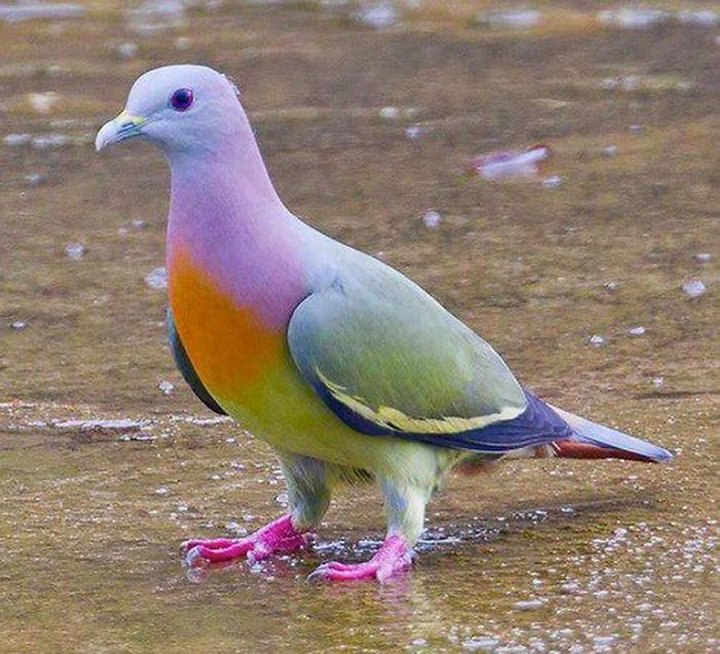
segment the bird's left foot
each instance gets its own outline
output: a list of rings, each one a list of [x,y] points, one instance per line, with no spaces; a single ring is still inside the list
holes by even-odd
[[[395,574],[409,570],[412,564],[413,553],[404,538],[395,535],[387,537],[383,544],[373,557],[367,562],[356,564],[348,564],[332,561],[319,566],[308,578],[309,581],[341,581],[376,580],[383,583]]]
[[[253,562],[261,561],[276,553],[292,553],[306,545],[306,537],[292,526],[291,515],[286,515],[272,522],[246,538],[238,539],[230,539],[222,538],[207,540],[190,540],[183,543],[182,548],[185,553],[185,561],[188,568],[204,567],[211,564],[222,564],[232,562],[244,557]]]

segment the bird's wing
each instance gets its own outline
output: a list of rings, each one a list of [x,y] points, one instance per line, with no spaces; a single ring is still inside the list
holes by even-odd
[[[219,405],[210,394],[199,378],[186,352],[176,328],[172,311],[168,307],[166,318],[169,345],[176,365],[183,377],[195,394],[208,408],[217,413],[223,415],[227,414]]]
[[[289,349],[297,368],[327,406],[344,422],[361,433],[401,437],[440,446],[500,454],[515,449],[550,442],[566,433],[567,426],[551,409],[523,390],[498,354],[489,345],[406,277],[368,256],[364,263],[334,277],[303,300],[292,314],[288,330]]]

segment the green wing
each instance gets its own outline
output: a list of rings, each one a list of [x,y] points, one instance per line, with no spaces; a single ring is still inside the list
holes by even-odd
[[[354,267],[332,276],[332,280],[306,298],[296,309],[289,324],[288,339],[291,355],[301,374],[328,406],[351,427],[369,434],[395,435],[450,446],[453,436],[474,432],[499,421],[510,420],[523,413],[527,405],[525,394],[501,358],[487,343],[454,317],[419,287],[396,271],[372,258],[364,256]]]

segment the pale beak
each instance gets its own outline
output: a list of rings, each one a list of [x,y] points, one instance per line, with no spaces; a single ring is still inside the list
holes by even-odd
[[[147,122],[146,118],[130,114],[126,109],[115,118],[104,125],[97,134],[95,142],[95,146],[97,151],[101,150],[106,146],[140,135],[142,126]]]

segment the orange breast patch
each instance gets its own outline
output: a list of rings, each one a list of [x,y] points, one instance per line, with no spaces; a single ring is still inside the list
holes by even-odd
[[[238,391],[257,380],[269,366],[275,365],[281,357],[284,346],[284,334],[267,330],[250,308],[238,306],[225,294],[221,292],[211,278],[194,264],[186,253],[179,252],[171,259],[169,274],[169,297],[177,329],[184,347],[195,369],[203,383],[213,394],[223,395],[229,392]]]

